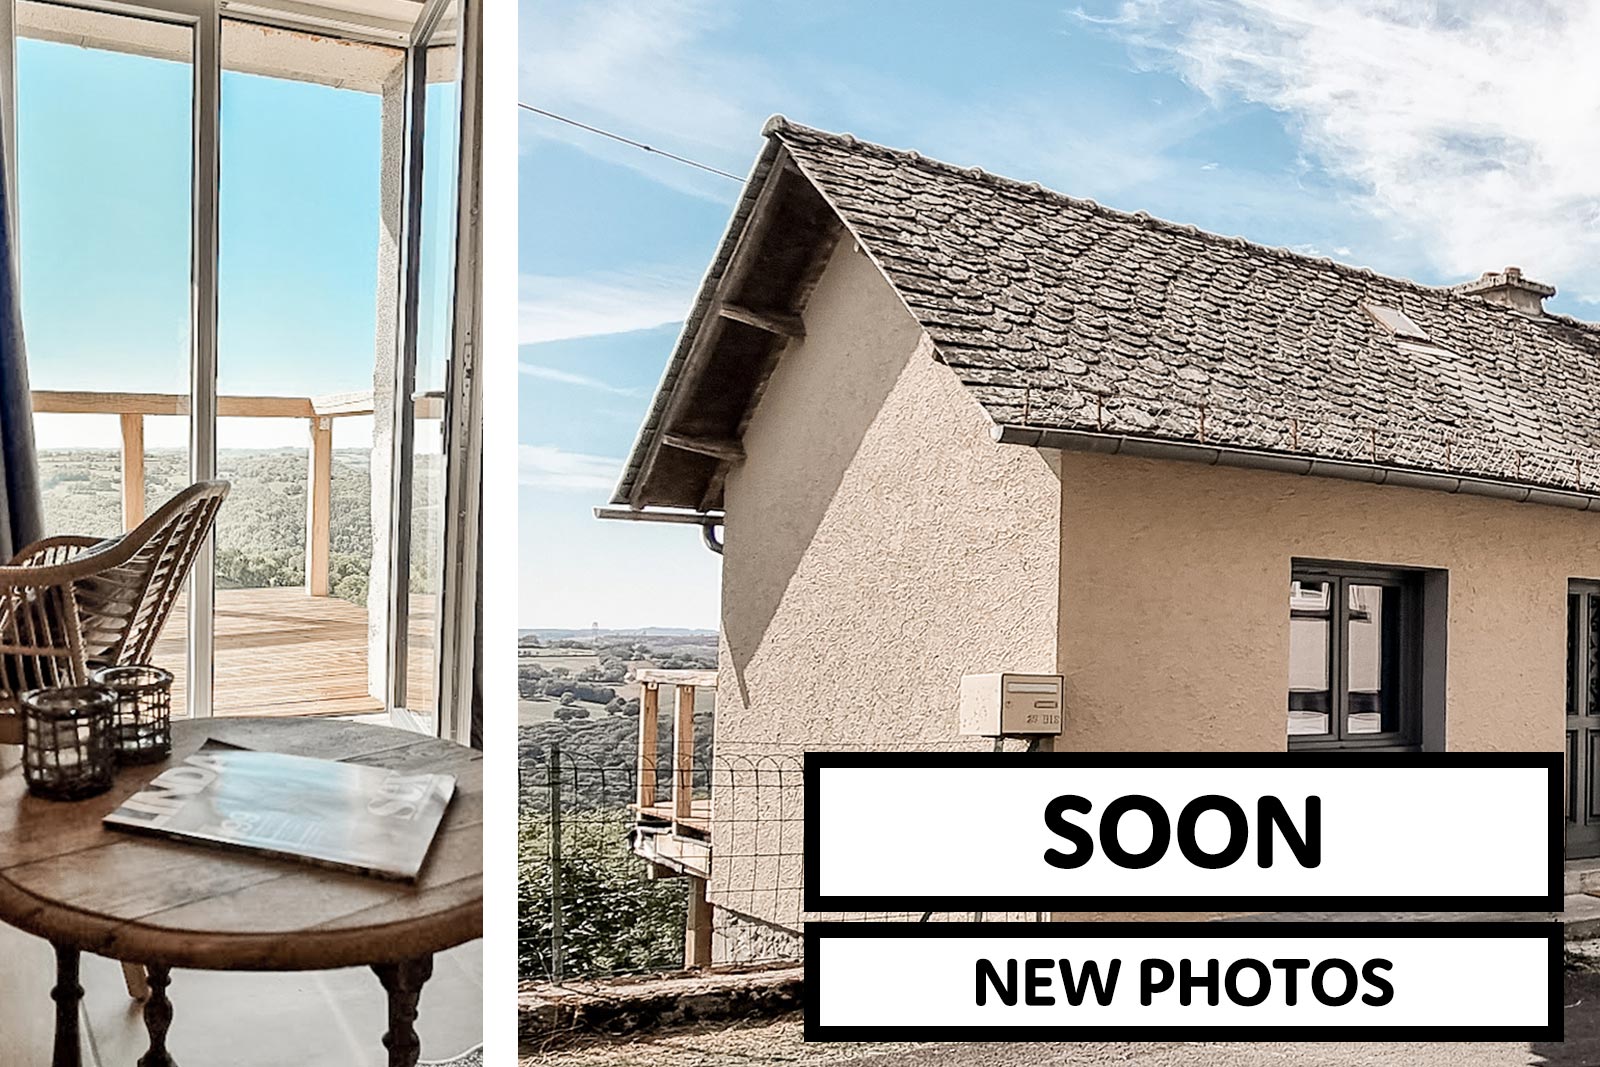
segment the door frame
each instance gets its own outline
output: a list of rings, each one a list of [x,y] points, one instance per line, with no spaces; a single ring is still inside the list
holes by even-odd
[[[214,479],[217,469],[217,427],[219,199],[223,0],[39,0],[46,3],[187,26],[193,30],[192,64],[190,391],[190,480]],[[407,90],[406,171],[401,234],[402,259],[396,280],[404,315],[397,339],[393,394],[406,400],[394,412],[410,415],[410,386],[415,374],[418,286],[415,259],[420,256],[421,175],[426,49],[440,37],[449,0],[427,0],[410,27],[375,17],[310,18],[306,7],[291,0],[259,0],[248,15],[226,12],[227,18],[406,49]],[[214,715],[215,595],[216,562],[214,533],[196,556],[188,586],[187,703],[191,717]],[[397,617],[394,573],[409,574],[410,418],[395,420],[406,428],[392,438],[398,453],[404,444],[404,479],[397,463],[391,469],[401,491],[390,498],[390,635],[386,710],[396,719],[396,671],[402,672],[407,605],[401,600]],[[0,177],[15,194],[16,0],[0,0],[0,123],[5,141],[4,172]],[[476,7],[472,0],[460,0],[456,26],[468,22],[460,13]],[[475,375],[467,374],[462,395],[471,400]],[[9,197],[15,234],[17,196]],[[448,716],[437,716],[435,732],[442,732]],[[470,484],[475,499],[476,480],[457,474]],[[441,589],[441,633],[446,614]],[[458,357],[462,346],[458,327],[455,346]],[[464,116],[470,94],[461,93]],[[394,659],[396,633],[402,656]],[[452,26],[462,55],[461,32]],[[436,707],[446,706],[436,693]]]
[[[476,624],[475,572],[480,478],[473,457],[477,454],[479,391],[475,365],[478,306],[476,272],[477,210],[469,194],[476,181],[477,139],[471,128],[478,111],[475,52],[481,40],[481,18],[476,0],[427,0],[418,16],[405,59],[407,125],[400,281],[402,329],[398,332],[390,436],[393,445],[387,603],[386,702],[392,724],[466,743],[470,737],[470,708],[461,707],[456,648],[473,641]],[[445,474],[440,575],[434,611],[432,716],[411,711],[407,672],[410,656],[410,580],[415,466],[414,406],[420,315],[427,74],[430,50],[441,45],[442,17],[453,1],[457,4],[452,37],[456,52],[457,148],[451,185],[455,192],[455,237],[452,248],[451,349],[446,371],[444,415],[441,427]]]
[[[1590,690],[1588,667],[1592,634],[1587,615],[1589,597],[1600,598],[1600,580],[1572,579],[1568,583],[1568,624],[1567,645],[1569,660],[1568,688],[1563,731],[1564,778],[1563,785],[1563,835],[1564,853],[1567,858],[1591,858],[1600,855],[1600,816],[1589,815],[1594,809],[1589,797],[1594,793],[1593,768],[1589,755],[1595,733],[1582,725],[1582,720],[1595,718],[1590,705]],[[1592,826],[1593,839],[1579,844],[1580,855],[1574,856],[1569,835],[1572,828]],[[1579,598],[1575,632],[1570,607],[1573,596]]]
[[[189,477],[192,482],[216,477],[216,411],[220,122],[220,0],[141,0],[125,3],[96,0],[40,0],[45,3],[183,26],[191,28],[192,126],[191,153],[191,301],[189,331]],[[213,715],[214,644],[215,536],[211,535],[195,557],[187,586],[186,707],[192,718]],[[9,203],[16,205],[16,0],[0,0],[0,27],[4,30],[3,59],[4,94],[0,106],[7,151],[3,178],[12,192]]]
[[[461,0],[457,10],[458,85],[460,89],[456,199],[454,311],[452,317],[452,354],[447,392],[444,533],[441,587],[436,607],[435,676],[437,683],[436,703],[440,735],[463,745],[473,745],[473,706],[480,661],[477,651],[481,584],[482,380],[478,365],[482,324],[481,186],[478,146],[481,142],[482,4],[477,0]]]

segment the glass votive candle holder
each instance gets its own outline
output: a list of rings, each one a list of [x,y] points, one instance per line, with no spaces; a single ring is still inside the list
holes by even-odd
[[[116,761],[122,764],[143,764],[164,760],[171,753],[171,691],[173,676],[169,671],[148,664],[130,664],[101,668],[92,673],[90,681],[111,691],[115,701],[112,723],[112,737]]]
[[[38,796],[60,800],[77,800],[107,791],[112,785],[115,763],[112,729],[115,698],[110,690],[100,685],[46,687],[21,693],[19,701],[23,730],[23,774],[30,792]]]

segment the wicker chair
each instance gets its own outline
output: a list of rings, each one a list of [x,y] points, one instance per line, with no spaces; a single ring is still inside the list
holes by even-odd
[[[38,541],[19,552],[8,565],[0,566],[0,744],[20,744],[22,727],[16,713],[18,693],[41,686],[85,683],[92,667],[147,661],[229,488],[225,480],[192,484],[123,536],[105,540],[80,536],[57,536]]]
[[[22,743],[16,695],[36,686],[86,683],[91,667],[146,662],[230,486],[221,480],[196,483],[179,493],[129,533],[109,539],[70,535],[47,538],[27,546],[0,570],[0,745]],[[150,993],[143,966],[125,963],[122,967],[130,996],[142,1000]]]

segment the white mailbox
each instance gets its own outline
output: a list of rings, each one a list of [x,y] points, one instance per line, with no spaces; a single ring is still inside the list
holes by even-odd
[[[960,691],[959,729],[963,735],[998,736],[1017,736],[1060,735],[1063,728],[1063,677],[1059,675],[1004,673],[963,675]]]

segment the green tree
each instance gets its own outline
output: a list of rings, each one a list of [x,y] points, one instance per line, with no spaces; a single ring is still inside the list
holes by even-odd
[[[565,977],[586,977],[674,969],[682,964],[686,893],[685,879],[646,880],[644,862],[629,852],[626,836],[633,818],[625,808],[563,811],[561,882]],[[543,978],[550,974],[552,890],[548,812],[524,810],[519,825],[519,963],[524,977]]]

